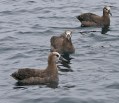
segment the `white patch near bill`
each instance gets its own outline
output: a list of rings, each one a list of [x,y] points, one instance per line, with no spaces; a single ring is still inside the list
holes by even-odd
[[[71,31],[66,31],[66,37],[68,37],[68,35],[71,39]]]
[[[106,9],[109,10],[110,10],[110,7],[107,6]]]
[[[57,52],[51,52],[54,54],[59,55],[60,58],[60,54]]]

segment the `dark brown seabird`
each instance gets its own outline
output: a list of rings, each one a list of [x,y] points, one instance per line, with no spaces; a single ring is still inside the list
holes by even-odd
[[[59,36],[52,36],[50,40],[51,44],[51,51],[55,51],[61,54],[71,54],[75,52],[75,49],[72,43],[71,37],[72,35],[71,36],[72,32],[70,31],[65,31],[64,33]]]
[[[18,83],[24,84],[27,85],[41,84],[58,82],[58,72],[56,62],[60,57],[60,54],[57,52],[52,52],[49,54],[48,61],[48,65],[46,69],[42,70],[38,69],[34,69],[28,68],[19,69],[15,72],[11,74],[12,77],[18,81]]]
[[[103,27],[108,26],[110,26],[110,18],[109,14],[112,15],[110,11],[110,7],[109,6],[105,6],[103,9],[103,15],[101,16],[95,15],[97,14],[89,13],[84,13],[78,16],[77,15],[77,19],[81,22],[81,26],[84,27],[97,26]]]

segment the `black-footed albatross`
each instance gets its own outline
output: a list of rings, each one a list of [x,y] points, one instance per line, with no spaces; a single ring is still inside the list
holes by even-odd
[[[42,70],[38,69],[33,69],[27,68],[19,69],[15,72],[11,74],[12,77],[17,80],[19,84],[30,85],[41,84],[54,83],[58,83],[58,72],[56,62],[60,57],[60,54],[57,52],[52,52],[49,54],[48,61],[48,67],[47,65],[46,69]]]
[[[50,40],[51,44],[51,51],[55,51],[61,54],[71,54],[75,52],[75,49],[72,43],[71,36],[72,38],[72,32],[70,31],[65,31],[64,33],[59,36],[52,36]]]
[[[77,19],[81,22],[81,26],[84,27],[97,26],[103,27],[108,26],[110,26],[110,18],[109,14],[112,15],[110,11],[110,7],[109,6],[105,6],[103,9],[103,15],[101,16],[95,15],[97,14],[89,13],[84,13],[78,16],[77,15]]]

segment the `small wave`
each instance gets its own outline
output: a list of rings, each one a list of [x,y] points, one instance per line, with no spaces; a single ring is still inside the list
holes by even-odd
[[[19,40],[18,39],[18,38],[10,36],[7,36],[5,37],[1,39],[0,38],[0,42],[9,41]]]
[[[114,83],[112,84],[111,84],[105,87],[108,89],[119,89],[119,83]]]
[[[8,58],[7,59],[7,60],[11,59],[24,58],[29,58],[30,56],[20,53],[19,53],[15,54],[15,55]]]
[[[13,11],[5,10],[7,11],[1,11],[0,14],[5,15],[12,15],[13,13]]]

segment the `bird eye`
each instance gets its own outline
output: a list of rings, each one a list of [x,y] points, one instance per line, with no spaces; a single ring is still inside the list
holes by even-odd
[[[107,10],[109,9],[105,8],[106,11],[109,11]]]
[[[59,55],[55,55],[58,57],[59,57]]]

